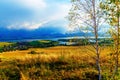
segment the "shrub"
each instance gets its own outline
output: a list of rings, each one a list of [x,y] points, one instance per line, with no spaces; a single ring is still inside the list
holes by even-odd
[[[37,54],[37,52],[35,51],[32,51],[28,52],[28,54]]]

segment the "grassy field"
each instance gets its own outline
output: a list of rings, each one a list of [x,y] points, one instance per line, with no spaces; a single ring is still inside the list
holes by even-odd
[[[0,47],[3,47],[5,44],[6,46],[11,44],[13,43],[5,42],[0,42]]]
[[[56,46],[58,47],[42,48],[32,48],[28,50],[18,51],[4,52],[0,54],[0,80],[97,80],[98,75],[97,74],[96,66],[94,58],[95,54],[91,51],[89,51],[94,49],[90,46]],[[110,61],[110,55],[111,51],[110,48],[106,47],[101,47],[102,51],[101,52],[101,58],[102,74],[103,80],[107,80],[111,75],[110,71],[112,67],[112,65]]]

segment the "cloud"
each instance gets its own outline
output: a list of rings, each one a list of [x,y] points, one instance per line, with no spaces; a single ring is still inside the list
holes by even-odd
[[[40,28],[41,26],[43,27],[48,26],[52,26],[61,27],[61,28],[65,27],[66,24],[67,26],[67,19],[64,18],[67,16],[67,15],[71,5],[69,2],[69,0],[68,1],[60,0],[61,1],[55,0],[0,0],[0,23],[7,25],[5,27],[9,29],[19,29],[34,30]],[[1,22],[4,21],[4,23]]]
[[[70,3],[66,3],[58,4],[58,3],[53,5],[52,4],[51,9],[54,9],[50,11],[48,16],[46,17],[48,18],[44,18],[49,20],[49,23],[48,24],[53,26],[56,27],[54,26],[59,27],[66,29],[68,29],[68,25],[67,27],[68,23],[67,18],[66,18],[68,15],[68,11],[69,11],[71,7]]]
[[[14,23],[14,21],[15,21],[19,22],[20,20],[20,22],[23,21],[33,20],[36,15],[37,12],[38,14],[38,10],[40,12],[42,12],[43,9],[44,11],[46,7],[46,3],[45,0],[0,0],[0,23],[3,22],[8,23],[10,22]],[[41,15],[40,13],[39,15]],[[3,24],[5,23],[1,23]]]
[[[0,3],[4,5],[6,4],[9,5],[15,5],[28,8],[31,9],[37,9],[35,10],[40,9],[44,9],[46,7],[46,3],[45,0],[1,0]]]
[[[36,11],[40,10],[45,9],[47,5],[45,1],[46,0],[17,0],[19,3],[26,7],[30,9],[32,9]]]
[[[51,16],[51,20],[61,20],[62,18],[62,20],[66,18],[64,17],[67,17],[69,9],[70,9],[70,4],[58,4],[54,6],[56,7],[56,9],[55,13]]]
[[[6,27],[9,29],[21,29],[32,30],[40,28],[42,26],[48,22],[49,21],[45,21],[38,23],[32,22],[28,22],[16,23],[12,24]]]

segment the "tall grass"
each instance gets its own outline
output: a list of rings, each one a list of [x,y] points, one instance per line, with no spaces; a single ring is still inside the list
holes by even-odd
[[[57,47],[41,49],[33,49],[22,51],[7,52],[0,55],[2,59],[2,61],[0,64],[0,80],[97,80],[98,73],[97,72],[94,59],[91,57],[95,55],[88,55],[85,48],[81,46],[79,47],[65,47],[61,46],[63,47]],[[107,77],[111,76],[108,74],[111,62],[110,64],[108,60],[110,58],[109,55],[110,50],[108,48],[104,48],[106,49],[102,50],[101,62],[102,70],[105,72],[103,73],[102,74],[103,80],[107,80]],[[4,60],[3,57],[4,59],[7,55],[4,54],[12,54],[11,57],[7,56],[9,57],[8,60]],[[34,51],[38,54],[30,54],[28,53],[32,51]],[[42,51],[42,55],[41,53]],[[16,54],[18,55],[15,55]],[[11,59],[13,60],[10,60]]]

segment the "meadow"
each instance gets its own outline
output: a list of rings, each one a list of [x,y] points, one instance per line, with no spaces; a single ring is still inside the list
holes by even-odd
[[[94,50],[92,46],[88,45],[86,46],[57,46],[45,48],[31,48],[27,50],[20,50],[5,52],[0,53],[0,80],[97,80],[98,77],[96,67],[96,63],[94,57],[96,55],[89,50]],[[112,73],[111,72],[113,66],[111,61],[110,54],[112,52],[109,46],[102,46],[101,49],[101,63],[100,61],[102,68],[102,79],[104,80],[108,80]]]

